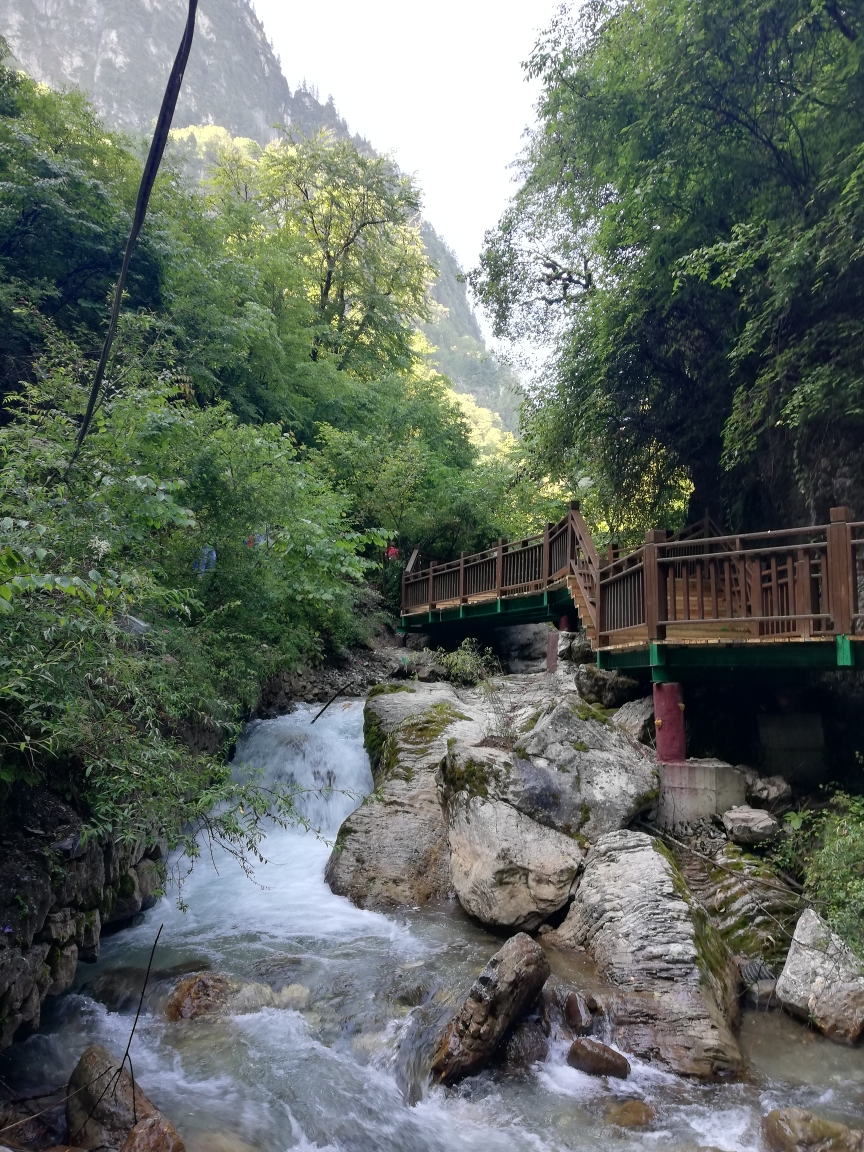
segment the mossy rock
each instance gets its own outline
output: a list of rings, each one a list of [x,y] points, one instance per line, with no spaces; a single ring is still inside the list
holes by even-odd
[[[416,694],[416,689],[407,685],[397,684],[380,683],[372,687],[368,692],[367,699],[371,699],[380,696],[403,692]]]

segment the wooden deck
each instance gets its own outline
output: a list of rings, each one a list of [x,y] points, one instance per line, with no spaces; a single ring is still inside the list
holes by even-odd
[[[487,551],[441,563],[413,554],[402,578],[402,630],[427,632],[470,622],[497,624],[550,620],[574,623],[576,614],[588,634],[601,667],[651,667],[659,680],[672,665],[831,667],[864,667],[864,522],[853,522],[848,508],[832,508],[829,524],[749,534],[723,535],[708,519],[671,537],[661,530],[649,531],[642,547],[624,555],[613,548],[600,557],[575,502],[557,524],[548,524],[543,534],[516,541],[500,541]]]

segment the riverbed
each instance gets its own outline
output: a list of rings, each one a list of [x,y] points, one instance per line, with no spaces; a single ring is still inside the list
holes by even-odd
[[[272,780],[293,781],[308,791],[301,800],[314,831],[274,829],[252,881],[226,853],[204,853],[182,887],[183,911],[173,891],[145,915],[141,924],[103,940],[98,965],[81,965],[72,991],[44,1005],[42,1031],[0,1056],[0,1077],[18,1091],[64,1082],[86,1045],[99,1041],[120,1055],[126,1046],[149,953],[159,926],[163,926],[147,1003],[131,1045],[136,1080],[179,1129],[190,1152],[281,1152],[290,1148],[350,1152],[502,1152],[618,1149],[721,1150],[739,1152],[761,1149],[760,1116],[774,1107],[796,1104],[859,1127],[864,1121],[864,1051],[835,1046],[778,1012],[745,1013],[740,1040],[751,1074],[739,1083],[695,1084],[633,1061],[629,1080],[611,1084],[568,1068],[564,1043],[552,1044],[547,1060],[517,1074],[491,1070],[452,1089],[425,1087],[430,1035],[503,939],[474,924],[455,907],[385,915],[358,909],[329,890],[322,877],[332,842],[342,821],[373,787],[362,739],[362,702],[335,703],[312,727],[316,707],[302,705],[286,717],[250,724],[238,746],[237,760],[257,766]],[[167,1023],[158,1010],[177,974],[208,969],[278,989],[295,986],[296,1009],[268,1008],[215,1020]],[[613,1101],[635,1097],[648,1101],[658,1113],[649,1128],[626,1130],[609,1126],[604,1115]]]

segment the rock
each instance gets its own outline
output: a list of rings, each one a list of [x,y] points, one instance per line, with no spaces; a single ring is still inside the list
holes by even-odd
[[[517,745],[510,759],[511,769],[493,783],[492,792],[538,820],[593,841],[604,834],[622,827],[656,802],[660,785],[654,755],[634,745],[628,737],[609,722],[606,716],[571,693],[558,698]]]
[[[748,1005],[755,1008],[766,1010],[772,1007],[780,1007],[776,995],[776,981],[772,979],[761,979],[746,985],[745,1000]]]
[[[204,973],[191,976],[181,982],[169,998],[165,1010],[165,1016],[170,1021],[174,1021],[227,1014],[229,998],[240,986],[223,975],[211,973]]]
[[[417,680],[423,683],[435,683],[439,681],[445,681],[449,679],[447,669],[441,664],[435,663],[421,666],[417,672]]]
[[[492,637],[492,645],[507,672],[516,674],[542,672],[546,668],[549,627],[547,624],[528,624],[504,627],[495,630]]]
[[[437,1082],[448,1084],[481,1070],[487,1063],[506,1033],[538,996],[551,971],[544,950],[522,932],[509,939],[491,959],[473,984],[467,998],[450,1023],[438,1042],[431,1069],[433,1079]]]
[[[525,1069],[536,1063],[544,1061],[548,1053],[548,1041],[542,1026],[536,1021],[523,1020],[515,1028],[503,1044],[503,1059],[506,1067],[513,1070]]]
[[[186,1141],[187,1152],[257,1152],[253,1147],[240,1139],[230,1134],[211,1132],[197,1134]]]
[[[864,968],[849,948],[812,909],[805,909],[799,918],[785,965],[776,985],[776,994],[781,1004],[792,1013],[810,1022],[829,1038],[839,1043],[854,1044],[864,1032]]]
[[[506,803],[459,792],[449,797],[445,807],[447,821],[451,879],[460,903],[469,914],[486,924],[532,930],[568,903],[582,862],[584,851],[577,842],[564,834],[539,824]]]
[[[48,953],[46,959],[51,975],[51,982],[45,990],[45,995],[57,995],[70,988],[74,980],[78,959],[78,946],[73,942],[62,947],[54,946]]]
[[[141,898],[141,909],[145,911],[151,908],[156,904],[163,893],[167,877],[165,864],[162,860],[144,859],[137,864],[136,870]]]
[[[629,701],[619,708],[610,720],[614,726],[641,743],[646,744],[652,744],[655,737],[653,697],[649,696],[641,699]]]
[[[656,1109],[641,1099],[629,1099],[618,1102],[610,1102],[605,1109],[605,1117],[609,1123],[622,1127],[643,1127],[651,1123],[657,1116]]]
[[[829,1121],[801,1108],[789,1107],[772,1111],[763,1119],[762,1126],[765,1143],[772,1152],[859,1152],[864,1148],[864,1132],[851,1129],[840,1123]]]
[[[604,708],[619,708],[629,701],[634,700],[644,691],[637,681],[616,672],[605,671],[589,664],[583,664],[578,667],[575,678],[576,689],[583,701],[588,704],[600,705]]]
[[[69,1097],[66,1103],[66,1110],[69,1138],[75,1142],[75,1146],[87,1150],[116,1150],[121,1148],[135,1123],[136,1114],[139,1121],[159,1116],[158,1112],[139,1087],[135,1085],[135,1107],[133,1111],[133,1089],[130,1075],[113,1054],[101,1045],[91,1045],[82,1055],[71,1076],[68,1087]]]
[[[186,1152],[185,1145],[172,1125],[163,1116],[156,1116],[141,1121],[134,1126],[119,1152]]]
[[[468,711],[451,684],[382,685],[380,691],[370,693],[364,712],[364,734],[375,781],[375,790],[341,827],[324,876],[334,893],[348,897],[358,906],[370,908],[415,906],[452,896],[446,826],[436,790],[435,769],[446,750],[447,738],[458,737],[473,743],[483,738],[484,716]]]
[[[740,845],[752,846],[766,843],[774,839],[780,828],[779,820],[767,811],[746,806],[740,806],[723,813],[722,821],[730,840]]]
[[[801,899],[765,861],[745,852],[734,844],[722,842],[716,851],[713,863],[686,851],[679,851],[679,865],[691,891],[706,910],[718,932],[734,956],[780,966],[785,959],[788,939],[791,935],[801,907]],[[744,977],[747,985],[758,977]]]
[[[671,857],[659,842],[643,833],[623,830],[602,836],[589,852],[574,901],[562,926],[544,937],[544,946],[586,947],[614,991],[605,1007],[611,1036],[618,1047],[686,1075],[707,1076],[739,1069],[743,1060],[730,1028],[737,1011],[738,973],[730,955],[701,906],[693,899]]]
[[[631,1070],[629,1062],[623,1055],[598,1040],[588,1037],[579,1037],[571,1044],[567,1057],[567,1062],[571,1067],[591,1075],[602,1075],[625,1079],[629,1076]]]
[[[783,776],[777,775],[765,777],[752,768],[742,765],[738,769],[744,771],[746,782],[746,800],[754,807],[766,809],[775,814],[781,814],[791,805],[792,793],[790,784]]]
[[[571,992],[566,999],[564,1007],[564,1016],[568,1025],[577,1036],[588,1035],[591,1031],[594,1015],[585,998],[579,992]]]
[[[595,662],[595,655],[588,637],[584,631],[559,631],[558,636],[557,649],[558,661],[563,662],[569,662],[573,664],[591,663]]]

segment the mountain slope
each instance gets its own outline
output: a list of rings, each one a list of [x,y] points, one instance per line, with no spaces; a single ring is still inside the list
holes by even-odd
[[[0,0],[0,34],[6,38],[18,64],[32,76],[54,87],[77,86],[87,93],[109,126],[134,134],[149,133],[156,117],[185,20],[186,0]],[[291,125],[308,135],[324,128],[346,138],[352,134],[330,100],[322,104],[313,90],[302,87],[292,93],[279,61],[249,0],[200,0],[193,48],[174,120],[175,129],[204,124],[223,126],[232,136],[245,136],[266,144],[279,133],[275,125]],[[469,303],[456,258],[430,225],[424,225],[424,243],[440,274],[431,292],[439,306],[434,321],[423,329],[436,350],[432,360],[460,389],[500,414],[505,427],[513,431],[518,423],[519,387],[512,373],[489,355]]]

